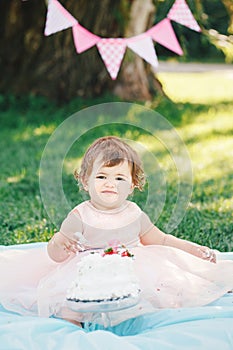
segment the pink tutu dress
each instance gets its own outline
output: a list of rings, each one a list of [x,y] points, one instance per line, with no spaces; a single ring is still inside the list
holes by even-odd
[[[216,264],[203,260],[176,248],[158,245],[142,246],[140,242],[140,236],[146,233],[152,225],[149,219],[136,204],[128,201],[121,208],[105,211],[98,210],[92,206],[90,202],[86,201],[80,204],[72,210],[62,224],[60,231],[69,238],[75,239],[77,224],[82,223],[82,234],[86,242],[86,247],[93,249],[105,249],[110,241],[116,240],[127,246],[134,255],[136,272],[139,278],[141,294],[138,304],[126,310],[110,312],[109,317],[113,326],[127,319],[148,313],[154,312],[162,308],[172,308],[195,307],[209,304],[223,295],[233,288],[233,261],[227,260],[219,260]],[[95,314],[74,312],[66,305],[66,292],[72,281],[76,276],[76,266],[78,262],[89,251],[81,252],[62,263],[56,263],[48,257],[46,243],[39,247],[26,249],[3,249],[0,253],[0,277],[1,281],[0,296],[0,302],[5,309],[16,312],[22,315],[36,315],[44,317],[54,316],[83,322],[88,321],[102,323],[102,319]]]

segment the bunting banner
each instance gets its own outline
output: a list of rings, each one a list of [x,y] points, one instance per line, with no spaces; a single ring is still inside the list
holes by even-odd
[[[172,20],[189,28],[198,32],[202,31],[201,30],[201,29],[193,16],[191,11],[188,6],[185,0],[176,0],[175,2],[168,13],[167,17],[171,20]]]
[[[104,38],[97,42],[97,47],[101,56],[110,75],[113,80],[115,80],[118,74],[119,68],[120,70],[121,63],[125,53],[126,47],[126,40],[122,38],[110,38],[108,39]]]
[[[60,3],[56,0],[50,0],[48,4],[47,16],[46,21],[45,30],[44,32],[46,36],[71,27],[77,23],[77,21]]]
[[[151,36],[154,41],[160,44],[170,50],[178,54],[178,55],[182,55],[183,51],[178,41],[176,36],[169,19],[167,18],[166,18],[157,24],[147,31],[147,34]]]
[[[78,55],[95,46],[96,46],[110,76],[114,81],[117,77],[127,47],[155,68],[159,65],[153,41],[163,46],[177,54],[182,56],[183,52],[172,26],[171,21],[179,23],[193,30],[200,32],[201,30],[185,0],[175,0],[165,19],[162,20],[144,33],[130,38],[103,38],[92,33],[79,24],[78,20],[71,15],[57,0],[48,0],[48,6],[44,34],[47,36],[63,30],[72,27],[73,38],[75,47]]]
[[[156,53],[154,47],[152,39],[144,34],[137,36],[125,40],[127,40],[127,45],[129,48],[154,67],[158,67],[158,61]]]
[[[97,36],[90,32],[79,24],[80,23],[76,23],[72,28],[73,32],[73,36],[76,49],[77,53],[81,53],[96,45],[101,39],[99,36]]]

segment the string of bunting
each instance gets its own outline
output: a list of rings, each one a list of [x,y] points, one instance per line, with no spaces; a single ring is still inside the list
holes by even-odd
[[[184,54],[172,26],[171,21],[174,21],[195,31],[200,32],[201,30],[185,0],[175,0],[166,17],[161,21],[142,34],[128,38],[103,38],[92,33],[82,26],[80,24],[77,19],[70,14],[57,0],[49,0],[44,33],[47,36],[66,29],[72,28],[74,44],[78,55],[96,45],[100,55],[105,65],[108,72],[113,80],[116,79],[127,47],[155,68],[159,65],[153,41],[180,55]]]

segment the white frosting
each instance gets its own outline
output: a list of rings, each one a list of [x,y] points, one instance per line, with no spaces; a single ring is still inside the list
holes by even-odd
[[[131,296],[137,296],[139,289],[138,280],[134,268],[134,260],[130,257],[122,257],[117,254],[103,256],[98,253],[86,255],[77,265],[77,275],[67,292],[67,299],[83,301],[91,301],[106,300],[126,297]]]

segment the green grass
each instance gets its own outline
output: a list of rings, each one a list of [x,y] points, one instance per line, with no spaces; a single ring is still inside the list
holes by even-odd
[[[193,172],[193,186],[192,197],[183,219],[179,225],[172,233],[180,237],[224,251],[233,251],[232,235],[233,231],[233,174],[232,170],[233,142],[233,92],[232,75],[223,73],[184,74],[166,73],[160,73],[159,77],[163,83],[166,92],[173,101],[161,100],[159,104],[153,103],[151,107],[156,105],[155,109],[173,124],[187,147],[192,164]],[[0,96],[0,119],[1,123],[0,138],[1,151],[0,198],[0,243],[5,245],[41,241],[47,241],[58,228],[50,220],[41,201],[38,178],[41,157],[45,146],[52,132],[68,117],[75,112],[89,106],[104,102],[113,101],[111,97],[88,101],[76,100],[65,106],[59,107],[42,98],[29,96],[24,98],[18,99],[11,96]],[[167,192],[163,210],[156,223],[163,230],[171,214],[177,194],[177,181],[176,170],[172,164],[168,152],[150,143],[150,136],[137,128],[126,128],[116,125],[111,127],[97,128],[86,133],[80,138],[78,145],[74,144],[66,156],[63,172],[63,185],[65,194],[72,206],[81,201],[83,196],[78,190],[72,175],[72,171],[81,158],[86,146],[96,137],[110,133],[133,139],[144,144],[148,144],[155,153],[160,166],[167,177]],[[145,203],[148,189],[147,185],[144,193],[136,192],[133,198],[142,207]],[[153,217],[154,208],[152,204],[148,208],[148,214]],[[158,188],[155,196],[160,193]],[[61,214],[60,222],[64,218]]]
[[[212,103],[214,105],[225,101],[229,101],[229,102],[233,100],[233,69],[231,72],[223,71],[211,72],[189,73],[159,73],[158,76],[160,80],[164,86],[165,91],[174,102],[180,102],[184,103],[188,102],[208,105]]]

